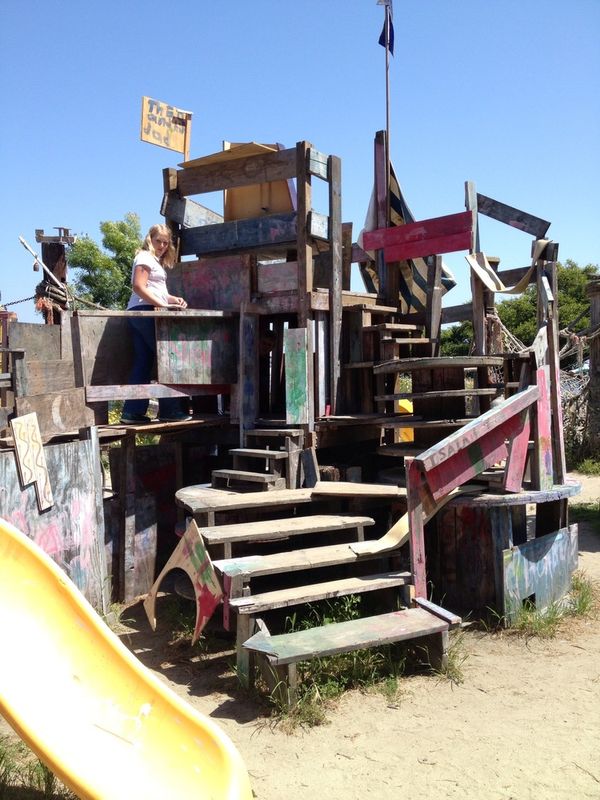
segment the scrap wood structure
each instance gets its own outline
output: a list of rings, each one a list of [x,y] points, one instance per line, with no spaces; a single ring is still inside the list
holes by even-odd
[[[297,663],[310,657],[416,638],[426,645],[432,663],[444,661],[448,629],[461,621],[456,614],[494,607],[510,622],[526,599],[542,607],[566,594],[577,559],[577,529],[569,525],[567,502],[579,487],[566,482],[560,399],[556,289],[557,245],[545,238],[549,223],[482,195],[466,184],[466,210],[439,218],[408,222],[406,213],[389,225],[384,133],[375,136],[374,228],[353,245],[351,225],[341,221],[341,161],[303,141],[288,150],[278,145],[228,144],[223,152],[165,170],[162,212],[178,243],[181,260],[171,276],[170,290],[187,298],[189,310],[142,312],[156,319],[157,383],[128,386],[127,312],[83,311],[61,314],[60,324],[42,327],[11,323],[8,332],[9,373],[4,376],[5,417],[36,413],[46,450],[82,429],[102,445],[119,440],[122,446],[110,450],[115,497],[107,503],[108,561],[114,596],[127,601],[146,592],[148,617],[154,624],[156,593],[172,568],[187,573],[197,602],[197,637],[215,609],[222,606],[224,628],[236,631],[239,675],[250,683],[255,662],[269,665],[277,683],[283,671],[293,697]],[[136,447],[135,428],[106,425],[108,402],[129,397],[190,396],[194,420],[151,427],[161,443]],[[506,354],[493,301],[496,291],[521,291],[532,282],[537,286],[539,335],[531,349]],[[532,267],[501,272],[480,250],[477,222],[480,213],[533,235]],[[283,609],[354,593],[362,596],[370,616],[307,631],[275,632]],[[441,255],[463,249],[471,266],[472,303],[442,308],[448,281]],[[440,324],[466,319],[474,323],[473,353],[466,358],[440,356]],[[224,192],[223,214],[210,210],[191,197],[218,191]],[[327,207],[323,213],[312,206],[312,179],[326,182]],[[358,263],[368,291],[350,291],[351,263]],[[36,344],[42,334],[55,343],[51,355]],[[11,519],[13,503],[3,494],[1,513]],[[399,403],[412,402],[412,413],[398,413]],[[68,481],[78,484],[79,466]]]

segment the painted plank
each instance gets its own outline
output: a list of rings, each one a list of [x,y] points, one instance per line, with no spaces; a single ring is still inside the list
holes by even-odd
[[[484,215],[530,234],[536,238],[544,238],[551,223],[542,219],[478,193],[477,198],[478,211]]]
[[[156,318],[157,369],[158,382],[169,384],[220,384],[235,383],[237,379],[237,350],[238,346],[236,325],[233,320],[214,318],[181,318],[174,316],[167,318]]]
[[[156,618],[155,607],[156,597],[160,586],[165,576],[174,569],[181,569],[188,575],[192,583],[196,602],[196,620],[192,640],[192,645],[196,642],[205,626],[219,604],[223,596],[222,590],[209,556],[201,537],[196,523],[192,520],[188,525],[182,538],[156,580],[144,602],[144,608],[152,629],[156,631]]]
[[[296,291],[298,286],[298,266],[296,261],[286,262],[282,262],[258,264],[257,269],[257,290],[259,294],[267,294],[275,292]]]
[[[427,597],[427,584],[424,530],[426,512],[423,506],[423,494],[425,486],[424,478],[420,468],[414,458],[406,457],[405,461],[408,528],[410,537],[410,549],[411,569],[416,597]]]
[[[471,249],[471,230],[461,233],[415,242],[409,242],[384,248],[384,255],[386,263],[395,262],[407,259],[420,258]]]
[[[296,148],[292,148],[234,158],[230,158],[189,166],[177,171],[177,187],[180,195],[185,196],[206,193],[220,190],[290,179],[296,177]]]
[[[535,488],[542,490],[550,490],[554,483],[553,453],[552,448],[551,409],[548,387],[548,367],[541,367],[536,372],[536,377],[538,392],[538,397],[536,405],[536,421],[534,441],[534,449],[536,468],[536,479],[538,484]]]
[[[87,402],[97,402],[114,400],[177,397],[183,398],[191,396],[210,396],[216,394],[229,394],[231,390],[231,384],[218,384],[205,386],[188,384],[175,384],[169,385],[154,383],[150,384],[123,384],[112,386],[85,386],[85,395]]]
[[[57,360],[61,358],[60,326],[49,325],[11,321],[8,328],[8,345],[11,350],[23,349],[25,353],[25,359],[34,361]]]
[[[414,245],[421,250],[410,256],[399,256],[401,258],[433,255],[451,251],[443,250],[427,250],[428,242],[451,240],[458,236],[466,242],[466,249],[470,249],[474,215],[470,210],[450,215],[422,220],[393,227],[386,227],[365,233],[363,242],[365,249],[370,250],[384,249],[389,250],[404,246]],[[388,259],[386,254],[386,262],[394,259]]]
[[[570,589],[573,572],[577,569],[578,559],[578,526],[575,524],[551,534],[536,538],[516,547],[503,551],[503,560],[504,616],[509,624],[517,617],[523,606],[523,601],[532,597],[536,608],[543,612],[551,603],[560,601]]]
[[[200,528],[203,538],[209,545],[247,541],[252,542],[266,540],[286,539],[292,536],[343,530],[362,528],[373,525],[374,521],[371,517],[361,516],[331,515],[322,514],[272,520],[264,520]]]
[[[262,248],[271,249],[278,246],[295,244],[297,237],[297,216],[295,212],[267,215],[263,217],[232,221],[218,225],[209,225],[182,231],[180,241],[180,255],[205,255]]]
[[[10,422],[14,441],[17,464],[22,485],[24,486],[34,484],[39,510],[44,511],[51,507],[54,502],[38,421],[36,413],[30,413],[25,415],[13,418]]]
[[[409,572],[396,571],[386,573],[340,579],[246,596],[229,599],[229,604],[242,615],[263,613],[264,611],[348,595],[393,588],[406,585],[410,582],[411,576]]]
[[[331,255],[330,323],[329,328],[330,357],[329,362],[329,373],[330,377],[329,396],[332,415],[338,412],[342,401],[340,364],[342,356],[341,330],[342,326],[342,229],[341,206],[341,162],[338,156],[330,156],[328,160],[329,184],[329,209],[330,213],[329,228],[329,244]]]
[[[523,418],[523,424],[521,430],[509,441],[509,451],[506,463],[503,484],[504,491],[515,492],[521,492],[527,457],[531,430],[530,417],[530,410],[528,409],[522,412]]]
[[[421,608],[415,608],[339,623],[334,623],[321,627],[268,637],[262,633],[256,634],[244,643],[244,647],[266,654],[272,663],[279,664],[291,663],[316,656],[326,656],[358,649],[372,647],[447,631],[449,625]]]
[[[539,396],[539,391],[536,386],[532,386],[508,399],[500,405],[471,421],[460,430],[450,435],[424,452],[419,457],[419,464],[423,470],[428,471],[449,459],[459,450],[477,442],[481,436],[508,421],[536,402]]]
[[[92,410],[86,407],[85,392],[83,387],[57,392],[51,392],[41,395],[16,398],[15,403],[17,414],[21,416],[32,413],[37,415],[39,427],[44,439],[54,435],[70,432],[75,432],[94,423],[94,415]]]
[[[238,413],[240,424],[240,446],[245,445],[245,434],[255,426],[255,422],[259,412],[258,402],[259,398],[259,331],[258,316],[246,312],[246,306],[242,305],[240,312],[239,335],[239,395],[238,400],[239,406]]]
[[[286,411],[286,425],[297,425],[308,424],[310,418],[309,407],[308,365],[307,361],[308,347],[308,332],[306,328],[299,328],[293,329],[289,328],[284,333],[285,367]]]
[[[248,254],[235,256],[225,256],[209,259],[200,259],[196,261],[185,261],[175,267],[174,271],[179,269],[181,274],[181,295],[185,297],[189,308],[198,309],[238,312],[243,302],[250,302],[250,268],[251,258]]]
[[[374,370],[375,374],[392,372],[411,372],[415,370],[426,369],[445,369],[448,365],[448,359],[443,357],[436,357],[434,358],[424,357],[413,359],[397,359],[375,365]],[[496,356],[458,356],[452,358],[452,367],[470,369],[480,367],[502,367],[504,358]]]

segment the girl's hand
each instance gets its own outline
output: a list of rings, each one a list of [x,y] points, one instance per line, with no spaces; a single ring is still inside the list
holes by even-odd
[[[171,303],[180,307],[183,309],[187,308],[187,304],[183,297],[172,296],[171,301]]]

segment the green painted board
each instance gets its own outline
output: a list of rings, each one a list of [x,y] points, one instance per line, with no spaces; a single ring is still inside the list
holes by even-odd
[[[286,413],[286,425],[297,425],[308,424],[309,420],[308,378],[307,364],[308,337],[306,328],[297,328],[284,331],[285,365]]]

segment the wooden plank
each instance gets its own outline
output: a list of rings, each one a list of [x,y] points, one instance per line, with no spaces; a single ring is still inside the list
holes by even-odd
[[[469,302],[464,304],[442,308],[441,320],[442,324],[451,324],[464,321],[472,321],[472,303]]]
[[[341,358],[342,294],[342,232],[341,209],[341,162],[338,157],[330,156],[328,162],[329,184],[329,206],[330,212],[329,241],[331,257],[330,324],[329,328],[330,354],[329,372],[330,378],[329,396],[330,396],[331,413],[335,414],[340,406],[341,400],[340,366]]]
[[[551,223],[515,208],[478,193],[477,198],[478,211],[484,215],[530,234],[536,238],[544,238]]]
[[[428,449],[419,456],[419,466],[427,472],[449,459],[456,453],[471,444],[475,443],[486,433],[493,430],[514,417],[537,401],[540,392],[536,386],[532,386],[508,399],[499,406],[490,410],[480,417],[471,421],[461,430],[447,437],[439,443]]]
[[[169,276],[169,286],[173,276],[179,271],[181,278],[181,288],[179,293],[186,298],[188,305],[192,309],[239,312],[242,303],[250,301],[250,267],[251,257],[247,255],[236,255],[182,262],[173,269]],[[172,293],[177,294],[174,288]]]
[[[229,601],[230,605],[243,615],[253,615],[277,608],[281,608],[343,596],[393,588],[405,585],[410,581],[411,576],[409,572],[400,571],[372,575],[346,578],[246,596],[233,598]]]
[[[196,602],[196,617],[195,626],[192,638],[192,644],[197,641],[203,629],[221,600],[223,593],[212,564],[195,522],[191,521],[187,527],[185,533],[158,577],[144,602],[144,608],[152,629],[156,631],[156,624],[155,603],[158,590],[166,574],[174,569],[180,569],[186,572],[192,583]]]
[[[521,429],[509,442],[508,454],[503,482],[504,491],[517,492],[521,491],[527,458],[531,428],[530,419],[530,411],[528,409],[522,412],[523,418],[523,424]]]
[[[61,360],[35,361],[26,360],[23,364],[21,379],[15,383],[15,395],[37,395],[71,389],[75,388],[75,375],[73,362]]]
[[[236,326],[234,320],[215,318],[181,318],[173,314],[172,318],[156,318],[157,371],[159,382],[169,384],[229,384],[237,382],[237,350],[238,346]]]
[[[357,555],[349,544],[328,545],[265,555],[254,555],[213,561],[215,568],[221,573],[230,577],[240,576],[246,581],[253,577],[288,572],[352,563],[372,558],[371,554]]]
[[[422,597],[417,597],[415,600],[416,605],[434,615],[447,622],[451,629],[460,625],[462,621],[461,617],[445,609]]]
[[[404,488],[392,485],[381,484],[359,483],[347,481],[320,481],[313,487],[312,491],[315,496],[327,497],[360,497],[383,498],[395,499],[406,496],[406,491]]]
[[[36,413],[31,413],[13,418],[10,422],[14,440],[16,458],[22,487],[34,484],[39,511],[43,512],[52,507],[54,500],[50,481]]]
[[[61,359],[60,326],[46,325],[35,323],[26,323],[11,321],[8,330],[8,344],[11,350],[23,349],[25,353],[25,359],[34,361],[57,360]]]
[[[405,459],[408,527],[410,536],[410,553],[412,577],[416,596],[421,597],[427,597],[427,584],[424,531],[426,511],[423,507],[422,496],[424,481],[420,468],[414,458],[409,457]]]
[[[242,305],[240,312],[239,337],[239,352],[240,356],[239,367],[239,399],[240,445],[244,446],[246,432],[250,429],[254,428],[259,408],[259,383],[258,376],[259,362],[258,319],[256,315],[247,313],[246,306]]]
[[[321,153],[311,146],[308,152],[308,172],[324,180],[329,180],[329,169],[330,163],[327,156],[325,154]]]
[[[312,489],[288,489],[271,493],[257,492],[239,493],[231,491],[219,490],[201,485],[181,488],[176,493],[176,502],[185,508],[193,515],[205,515],[211,512],[226,511],[235,511],[256,508],[271,508],[310,503],[312,495]]]
[[[296,212],[270,214],[257,218],[237,220],[216,225],[208,225],[195,228],[182,230],[180,242],[180,255],[206,255],[263,248],[271,250],[278,246],[295,244],[297,238],[298,216]]]
[[[405,399],[432,399],[444,397],[459,397],[489,395],[488,396],[498,395],[503,387],[498,385],[499,388],[467,389],[436,390],[421,392],[410,392],[389,394],[375,397],[375,400],[390,401],[395,401]]]
[[[111,386],[85,386],[85,398],[88,403],[117,400],[173,397],[206,396],[218,394],[229,394],[231,390],[231,384],[219,384],[206,386],[186,384],[177,384],[167,385],[155,383],[151,384],[122,384]]]
[[[379,646],[390,643],[447,631],[447,624],[421,608],[415,608],[318,627],[287,634],[266,637],[261,633],[256,634],[244,643],[244,647],[260,652],[268,656],[272,663],[285,664],[317,656],[326,656],[358,649]]]
[[[286,425],[297,425],[308,424],[310,418],[309,409],[308,357],[308,332],[306,328],[289,328],[284,333],[285,365],[286,409]]]
[[[374,365],[374,371],[377,375],[379,373],[396,372],[401,373],[415,370],[444,368],[448,366],[448,359],[443,357],[429,358],[417,358],[394,360]],[[496,356],[458,356],[452,358],[451,366],[454,368],[461,368],[470,369],[480,367],[502,367],[504,358]]]
[[[550,490],[554,483],[553,470],[551,415],[550,400],[548,390],[548,367],[540,367],[536,372],[536,378],[538,393],[536,408],[534,443],[534,452],[536,468],[535,472],[536,488],[542,490]]]
[[[160,213],[169,220],[176,223],[184,228],[192,228],[210,224],[218,224],[223,222],[223,215],[212,210],[188,198],[179,196],[176,192],[166,192],[163,198]]]
[[[180,195],[187,196],[276,181],[294,178],[296,174],[295,148],[287,149],[219,161],[192,166],[177,171],[177,187]]]
[[[308,159],[311,146],[308,142],[298,142],[296,146],[297,205],[297,224],[296,237],[298,272],[298,328],[307,327],[310,313],[310,295],[313,289],[313,269],[312,260],[313,254],[308,232],[309,228],[309,217],[312,206],[312,194],[311,177],[308,171]]]
[[[550,605],[561,600],[570,589],[572,574],[577,569],[578,557],[578,528],[577,524],[529,541],[523,544],[503,552],[504,617],[510,625],[522,610],[524,600],[532,598],[537,610],[543,611]]]
[[[365,233],[363,241],[365,249],[369,250],[386,249],[386,262],[408,258],[436,255],[456,249],[470,249],[474,216],[471,210],[450,215],[422,220],[394,227],[384,228]],[[452,249],[429,249],[435,243],[448,241]],[[461,246],[454,248],[454,244],[461,240]],[[407,248],[406,254],[402,248]],[[394,252],[395,258],[391,257]]]
[[[273,483],[279,480],[275,475],[268,473],[261,473],[235,469],[217,469],[212,471],[213,484],[216,479],[243,481],[241,482]]]
[[[258,264],[257,269],[257,290],[259,294],[266,294],[274,292],[289,291],[296,291],[298,287],[298,265],[296,261],[286,262],[282,262]]]
[[[288,454],[284,451],[262,449],[240,448],[229,449],[229,454],[251,458],[257,458],[269,461],[271,460],[286,459]]]
[[[58,392],[53,392],[42,395],[31,396],[16,398],[15,403],[18,416],[36,412],[41,433],[44,438],[53,435],[76,431],[80,428],[90,426],[94,421],[94,414],[85,404],[85,391],[82,387]]]
[[[286,539],[292,536],[343,530],[351,530],[374,525],[374,521],[371,517],[327,514],[296,517],[231,524],[200,528],[201,533],[205,541],[210,545],[241,542],[254,542],[268,540]]]

